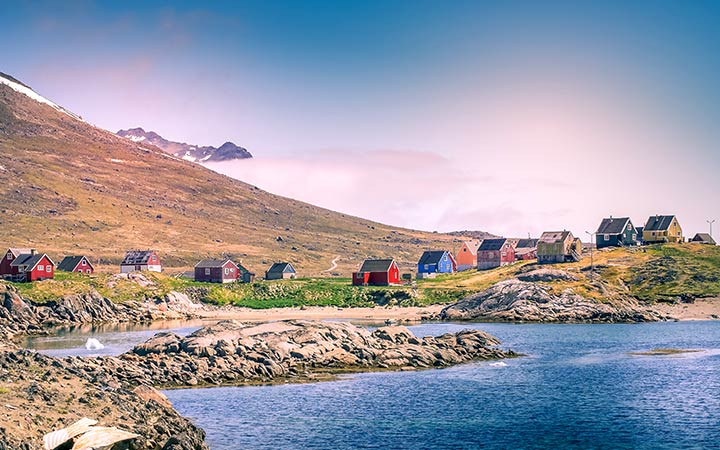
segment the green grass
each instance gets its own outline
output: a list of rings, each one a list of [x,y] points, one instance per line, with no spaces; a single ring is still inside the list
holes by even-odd
[[[31,283],[7,283],[15,286],[23,297],[38,303],[43,303],[68,295],[88,293],[94,289],[114,302],[141,301],[147,298],[161,298],[171,291],[185,292],[207,303],[218,305],[232,305],[259,309],[306,306],[362,307],[383,306],[419,306],[453,302],[467,295],[469,291],[461,289],[427,286],[416,288],[408,286],[372,287],[352,286],[350,278],[306,278],[290,280],[263,281],[246,284],[241,283],[223,284],[198,282],[182,277],[174,277],[159,273],[142,273],[154,286],[143,287],[132,281],[107,274],[98,274],[91,277],[81,274],[58,272],[55,279]]]
[[[651,301],[659,301],[681,297],[691,298],[716,296],[720,295],[720,247],[700,244],[686,244],[682,245],[659,245],[648,247],[646,251],[651,258],[649,261],[626,275],[624,280],[633,295],[640,300]]]

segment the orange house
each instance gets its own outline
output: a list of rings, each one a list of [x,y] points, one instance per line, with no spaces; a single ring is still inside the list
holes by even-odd
[[[477,250],[480,245],[480,242],[474,241],[466,241],[456,254],[457,271],[471,270],[477,267]]]

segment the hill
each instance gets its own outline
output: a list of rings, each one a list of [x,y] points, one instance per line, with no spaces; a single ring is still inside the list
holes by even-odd
[[[0,240],[0,246],[34,246],[57,259],[63,255],[84,253],[102,264],[116,265],[127,248],[152,248],[160,250],[165,266],[188,268],[200,258],[224,255],[240,260],[252,270],[261,274],[272,261],[293,261],[301,275],[329,275],[333,260],[339,255],[334,273],[350,274],[365,257],[395,257],[405,271],[410,271],[424,248],[456,248],[462,239],[454,236],[396,228],[324,209],[309,204],[275,195],[168,154],[156,147],[126,139],[82,121],[79,117],[7,78],[0,76]]]

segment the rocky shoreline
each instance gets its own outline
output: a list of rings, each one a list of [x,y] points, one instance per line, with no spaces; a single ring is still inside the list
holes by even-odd
[[[553,293],[550,287],[535,283],[512,279],[501,282],[484,291],[470,296],[443,309],[437,316],[437,320],[464,321],[530,322],[572,323],[630,323],[672,320],[672,318],[640,304],[632,298],[626,298],[621,301],[614,299],[602,303],[579,295],[570,290],[566,290],[558,294]]]
[[[292,321],[257,323],[225,321],[201,329],[184,338],[171,333],[160,333],[131,351],[117,357],[89,358],[72,357],[64,360],[91,382],[126,388],[144,384],[167,388],[265,383],[288,381],[294,382],[312,380],[329,374],[378,370],[401,370],[446,367],[475,360],[499,359],[515,356],[514,352],[498,350],[499,340],[479,330],[467,330],[435,337],[417,338],[404,326],[386,326],[373,331],[347,323],[304,321]]]
[[[372,332],[348,323],[293,320],[265,323],[226,321],[201,329],[184,338],[172,333],[160,333],[131,351],[117,357],[53,358],[18,348],[13,340],[24,335],[48,333],[48,327],[89,323],[144,322],[165,318],[197,318],[204,307],[191,301],[184,294],[172,293],[161,299],[115,304],[94,291],[84,294],[67,296],[41,305],[24,300],[15,288],[0,283],[0,407],[0,450],[41,448],[42,436],[50,430],[61,428],[83,417],[92,417],[103,425],[120,427],[142,436],[124,447],[128,449],[207,450],[203,431],[178,414],[156,387],[171,388],[304,381],[328,379],[332,374],[378,370],[404,370],[446,367],[471,361],[513,357],[514,352],[497,349],[499,342],[489,334],[473,330],[433,337],[416,338],[405,326],[386,326]]]

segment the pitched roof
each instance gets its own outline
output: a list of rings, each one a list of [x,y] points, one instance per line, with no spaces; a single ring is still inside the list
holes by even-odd
[[[222,268],[227,262],[231,262],[233,265],[238,266],[234,262],[228,259],[221,260],[215,259],[205,259],[198,262],[195,266],[195,268]]]
[[[477,250],[480,245],[482,241],[464,241],[464,245],[468,248],[470,252],[474,255],[476,254]]]
[[[28,248],[9,248],[9,251],[16,257],[22,254],[32,254],[34,249]]]
[[[516,249],[528,248],[532,248],[537,247],[538,239],[520,239],[516,245]]]
[[[716,242],[709,233],[697,233],[692,239],[691,241],[695,242],[699,242],[710,243],[714,245],[716,244]]]
[[[573,235],[570,231],[564,230],[566,231],[553,231],[543,232],[538,242],[547,243],[553,244],[554,243],[564,242],[568,237]]]
[[[650,216],[643,230],[648,231],[661,231],[669,229],[670,225],[675,217],[674,215],[656,215],[656,216]]]
[[[152,250],[131,250],[127,251],[120,265],[126,265],[147,264],[150,258],[155,252]]]
[[[507,240],[508,239],[500,238],[498,239],[485,239],[482,243],[478,249],[478,251],[494,251],[502,249]]]
[[[247,273],[251,275],[256,275],[252,272],[251,272],[245,267],[240,263],[235,263],[237,266],[241,274],[242,273]]]
[[[373,272],[385,272],[389,271],[391,267],[394,262],[394,259],[366,259],[363,263],[358,273]]]
[[[267,272],[270,273],[285,273],[286,271],[291,273],[295,273],[295,270],[290,263],[284,262],[280,262],[278,263],[274,263],[271,267]]]
[[[425,251],[418,262],[419,265],[430,264],[439,264],[443,257],[448,252],[444,250],[439,251]]]
[[[604,218],[601,223],[597,230],[596,234],[619,234],[624,232],[626,225],[630,220],[630,219],[626,217],[616,218],[611,217],[609,218]]]
[[[92,265],[89,260],[82,255],[78,256],[65,256],[61,262],[58,265],[57,269],[61,271],[65,271],[69,272],[74,270],[83,259],[84,257],[86,260],[88,265],[92,268]]]
[[[32,270],[45,256],[54,266],[54,262],[45,254],[19,254],[16,258],[11,264],[11,266],[16,267],[23,266],[27,266]]]

